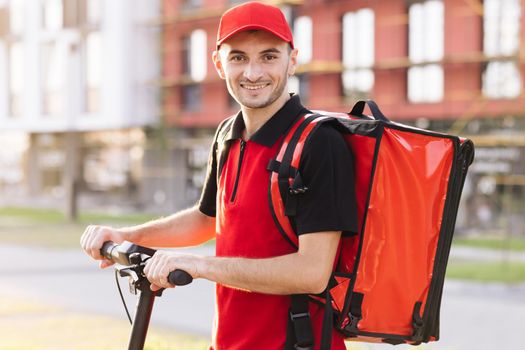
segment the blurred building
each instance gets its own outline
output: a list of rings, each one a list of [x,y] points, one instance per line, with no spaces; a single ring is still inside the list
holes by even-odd
[[[134,187],[141,175],[142,155],[145,142],[144,128],[150,125],[158,125],[158,86],[153,83],[159,75],[159,28],[151,25],[151,19],[160,16],[160,2],[149,0],[0,0],[0,131],[25,132],[27,136],[8,143],[18,145],[26,159],[18,162],[25,168],[22,174],[0,177],[0,188],[5,194],[24,195],[18,185],[22,182],[32,197],[70,198],[80,188],[86,193]],[[0,161],[4,174],[8,167],[16,166],[14,159],[5,157]]]
[[[281,6],[293,28],[300,65],[291,89],[300,94],[304,103],[314,109],[349,111],[355,100],[372,97],[392,120],[416,125],[420,127],[465,136],[473,139],[477,147],[477,157],[466,184],[457,228],[485,229],[493,233],[525,233],[525,151],[525,96],[523,86],[525,71],[525,0],[391,0],[387,1],[371,0],[278,0],[270,2]],[[187,169],[185,188],[188,202],[195,200],[202,182],[207,149],[215,127],[224,118],[236,112],[238,108],[214,70],[210,56],[215,47],[216,30],[221,12],[242,1],[208,0],[163,0],[163,14],[160,19],[163,35],[162,115],[167,126],[175,127],[179,162]]]
[[[0,190],[11,192],[21,180],[29,185],[30,193],[45,193],[63,199],[65,190],[80,187],[83,195],[98,193],[101,200],[108,204],[111,193],[122,195],[115,203],[127,200],[133,204],[167,213],[192,204],[197,200],[203,183],[209,148],[216,127],[222,119],[237,112],[238,106],[228,93],[210,61],[220,16],[226,9],[243,1],[225,0],[0,0],[0,131],[12,130],[27,132],[29,136],[11,140],[9,149],[0,149]],[[524,234],[525,229],[525,92],[523,83],[525,72],[525,0],[271,0],[284,11],[293,29],[300,63],[289,89],[300,94],[304,103],[312,109],[348,112],[358,99],[373,98],[391,120],[472,138],[477,146],[477,156],[466,182],[458,225],[459,231],[469,228],[496,233]],[[15,157],[16,152],[22,152],[26,158]],[[12,170],[21,166],[25,167],[23,171]]]

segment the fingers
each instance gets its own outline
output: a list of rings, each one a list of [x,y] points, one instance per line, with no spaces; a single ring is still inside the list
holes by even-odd
[[[175,252],[163,251],[159,250],[154,255],[154,256],[147,261],[144,273],[152,285],[152,288],[158,287],[163,288],[173,288],[174,286],[168,280],[169,273],[178,269],[185,271],[190,274],[194,278],[199,278],[197,265],[204,260],[204,258],[196,255],[184,254],[180,254]]]
[[[114,265],[114,262],[110,261],[111,260],[104,259],[99,262],[99,267],[102,269],[106,268],[110,266]]]
[[[151,290],[154,291],[154,292],[159,290],[163,288],[154,284],[151,284],[150,287]]]
[[[86,254],[97,260],[102,260],[105,258],[100,255],[100,250],[104,242],[109,241],[113,241],[118,243],[122,240],[118,231],[112,228],[104,226],[92,225],[88,225],[81,237],[80,242],[82,248]],[[108,261],[99,265],[102,267],[106,267],[112,264]]]
[[[80,241],[82,249],[84,250],[86,254],[91,255],[91,242],[93,238],[93,234],[94,226],[92,225],[88,225],[90,226],[87,226],[84,232],[81,237]]]
[[[102,234],[102,230],[98,227],[93,225],[91,225],[87,227],[86,231],[87,235],[86,240],[86,250],[89,255],[96,259],[101,259],[100,250],[101,246],[101,244],[99,248],[97,241],[98,236]]]
[[[167,278],[170,272],[175,269],[176,260],[176,256],[164,251],[157,251],[152,258],[147,261],[144,273],[150,282],[151,284],[151,290],[155,291],[161,288],[172,288],[175,286],[168,282]]]

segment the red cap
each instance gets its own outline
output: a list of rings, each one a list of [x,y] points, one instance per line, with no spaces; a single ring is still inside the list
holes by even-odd
[[[281,10],[277,7],[257,2],[248,2],[231,8],[222,15],[217,34],[217,48],[226,40],[237,33],[248,30],[264,30],[280,38],[294,48],[292,32]]]

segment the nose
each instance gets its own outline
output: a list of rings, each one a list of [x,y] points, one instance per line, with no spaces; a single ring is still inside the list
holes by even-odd
[[[244,77],[250,81],[254,82],[256,81],[263,76],[263,71],[261,66],[259,63],[252,61],[247,64],[244,71]]]

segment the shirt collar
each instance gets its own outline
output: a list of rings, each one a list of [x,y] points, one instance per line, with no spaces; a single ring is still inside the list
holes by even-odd
[[[310,112],[302,105],[298,95],[292,95],[291,97],[278,112],[277,112],[262,126],[250,137],[250,141],[252,141],[267,147],[271,147],[287,130],[298,117],[298,116]],[[236,139],[240,139],[245,128],[242,112],[240,111],[236,116],[232,126],[225,139],[226,141]]]

